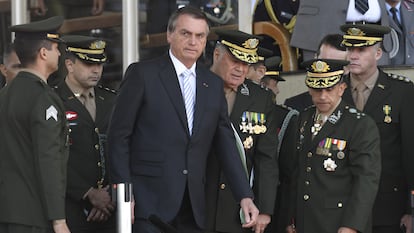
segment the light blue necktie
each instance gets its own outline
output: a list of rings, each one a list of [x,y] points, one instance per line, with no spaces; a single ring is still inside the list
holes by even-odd
[[[180,75],[182,79],[183,87],[182,93],[185,105],[186,113],[187,116],[188,128],[191,136],[192,133],[193,123],[193,121],[194,105],[195,101],[195,95],[194,90],[191,86],[191,70],[186,69],[181,75]]]

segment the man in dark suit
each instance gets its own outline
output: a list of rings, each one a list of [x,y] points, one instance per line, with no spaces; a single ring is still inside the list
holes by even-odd
[[[11,83],[0,91],[0,207],[0,232],[10,233],[15,232],[42,232],[69,233],[65,218],[65,204],[66,170],[68,155],[68,131],[62,102],[59,98],[47,84],[47,77],[58,68],[58,59],[60,55],[57,44],[61,41],[57,32],[63,22],[63,17],[54,17],[46,20],[10,27],[16,33],[15,44],[16,52],[23,68]]]
[[[234,30],[230,31],[216,31],[219,37],[213,55],[213,64],[210,69],[224,80],[224,91],[228,106],[230,119],[243,145],[247,163],[248,172],[255,196],[255,202],[260,212],[254,231],[258,233],[263,231],[271,221],[276,193],[278,178],[277,148],[278,144],[277,139],[275,116],[273,110],[273,93],[245,78],[250,65],[259,62],[259,57],[255,51],[259,40],[257,37],[240,31]],[[228,178],[224,172],[225,167],[221,167],[214,152],[209,158],[207,170],[207,185],[208,231],[215,232],[231,232],[238,233],[243,231],[240,222],[238,200],[235,200],[227,186]]]
[[[209,30],[206,17],[200,10],[190,7],[184,7],[176,11],[170,18],[167,34],[167,39],[170,45],[169,53],[154,60],[136,63],[129,66],[125,74],[124,80],[114,109],[108,135],[109,160],[111,165],[111,176],[114,183],[132,182],[135,199],[135,215],[134,232],[157,232],[147,219],[151,214],[157,215],[162,221],[170,223],[180,232],[201,232],[205,225],[205,184],[206,162],[209,152],[213,149],[219,154],[219,158],[236,199],[240,203],[246,222],[243,226],[249,228],[256,223],[258,211],[252,200],[253,196],[237,150],[236,143],[227,113],[227,105],[224,97],[222,80],[213,73],[196,63],[205,47]]]
[[[315,59],[305,63],[307,71],[306,83],[315,106],[310,107],[300,114],[299,121],[299,136],[297,140],[298,154],[295,200],[290,205],[295,209],[294,220],[297,232],[340,233],[364,233],[371,232],[371,222],[372,208],[378,188],[381,169],[380,138],[378,130],[373,119],[349,105],[341,98],[347,86],[343,81],[344,67],[348,61],[341,60]],[[293,228],[289,226],[289,232],[293,232]]]
[[[389,18],[390,23],[390,27],[393,28],[396,33],[398,44],[396,42],[394,45],[397,49],[395,56],[391,58],[391,65],[414,65],[414,34],[414,2],[411,0],[385,0],[385,6],[387,10]]]
[[[410,201],[409,197],[410,191],[414,189],[414,171],[412,167],[414,160],[412,152],[412,133],[414,129],[414,109],[411,105],[414,101],[414,84],[406,78],[397,75],[387,74],[377,68],[377,62],[382,55],[381,44],[383,35],[391,30],[387,27],[368,24],[342,25],[341,29],[345,32],[343,44],[348,48],[348,55],[350,75],[346,80],[348,87],[344,94],[344,100],[352,104],[374,119],[379,130],[381,139],[381,153],[383,165],[379,189],[373,211],[373,233],[400,233],[400,224],[404,224],[407,228],[407,232],[411,232],[411,218],[409,205]]]
[[[106,133],[111,111],[115,100],[115,92],[97,85],[102,76],[103,66],[107,59],[105,52],[105,42],[94,37],[73,35],[61,37],[67,43],[65,65],[67,72],[67,77],[54,89],[61,98],[64,104],[70,129],[69,139],[70,145],[70,151],[68,163],[68,173],[66,195],[66,208],[67,222],[71,231],[81,233],[111,233],[116,231],[114,207],[111,200],[108,178],[108,165],[106,161]]]

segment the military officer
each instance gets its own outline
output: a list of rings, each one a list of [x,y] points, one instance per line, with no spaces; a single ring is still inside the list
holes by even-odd
[[[66,169],[68,156],[67,127],[63,104],[59,98],[47,84],[48,76],[58,68],[58,59],[60,55],[57,44],[61,41],[57,32],[63,22],[63,17],[55,17],[44,20],[20,25],[11,26],[11,31],[15,32],[15,49],[21,63],[22,68],[13,81],[0,91],[0,207],[0,232],[10,233],[15,232],[37,232],[44,233],[53,231],[57,233],[69,233],[65,218],[65,203]]]
[[[3,53],[2,63],[0,63],[0,71],[2,75],[3,75],[5,79],[5,83],[4,85],[6,85],[12,81],[16,76],[19,70],[20,62],[15,50],[13,42],[6,47],[4,52]],[[3,85],[0,85],[0,89],[3,86]]]
[[[294,220],[297,232],[307,232],[330,233],[334,232],[343,233],[371,232],[371,222],[372,208],[378,188],[381,170],[380,143],[378,130],[374,122],[370,117],[344,102],[341,97],[345,91],[346,85],[343,81],[343,67],[348,63],[344,60],[316,59],[304,63],[308,71],[305,81],[315,106],[309,107],[299,117],[298,159],[296,185],[296,208]],[[288,227],[291,233],[293,231],[292,227]]]
[[[68,164],[68,181],[66,195],[66,209],[68,225],[72,231],[90,233],[115,232],[115,218],[114,207],[111,201],[110,190],[108,183],[108,166],[105,155],[106,133],[112,107],[116,96],[114,91],[99,86],[98,83],[102,76],[103,66],[107,59],[105,52],[105,41],[93,37],[85,36],[70,35],[62,37],[67,46],[65,60],[67,75],[55,90],[63,101],[70,130],[69,138],[70,146],[70,154]]]
[[[257,233],[263,232],[270,220],[273,210],[278,180],[277,147],[276,123],[274,117],[272,97],[272,93],[253,83],[249,80],[245,79],[249,64],[257,63],[259,58],[256,52],[259,38],[255,36],[238,31],[217,31],[219,38],[213,54],[213,63],[211,70],[224,80],[224,90],[227,102],[230,119],[243,145],[247,161],[247,169],[252,183],[255,196],[255,203],[260,211],[256,226],[253,230]],[[239,213],[240,207],[233,197],[221,168],[216,160],[215,155],[210,155],[207,171],[207,229],[211,232],[242,232]]]
[[[265,87],[273,92],[275,96],[275,98],[274,102],[276,103],[276,97],[279,93],[280,91],[278,85],[279,82],[283,82],[286,80],[285,79],[281,77],[280,73],[277,69],[278,67],[278,63],[275,63],[273,58],[276,58],[274,57],[265,60],[266,70],[265,74],[260,81],[261,85]]]
[[[371,24],[347,24],[340,27],[345,33],[343,43],[347,48],[350,74],[346,80],[348,87],[344,94],[344,99],[348,102],[354,104],[365,113],[374,119],[379,130],[381,139],[381,154],[383,165],[380,184],[373,211],[373,232],[380,233],[395,233],[400,232],[400,225],[406,225],[407,232],[411,232],[411,219],[409,201],[410,190],[414,190],[414,171],[411,166],[414,162],[411,136],[414,129],[414,110],[411,106],[414,101],[414,84],[405,77],[385,73],[377,67],[377,62],[382,56],[381,43],[384,35],[391,30],[387,27]]]

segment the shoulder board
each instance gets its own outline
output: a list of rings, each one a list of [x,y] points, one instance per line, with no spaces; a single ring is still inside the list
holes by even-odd
[[[395,80],[402,81],[408,83],[413,83],[410,79],[404,76],[399,75],[390,73],[388,73],[388,77]]]
[[[117,91],[113,89],[111,89],[107,87],[101,86],[103,85],[101,85],[96,86],[100,89],[104,90],[108,92],[110,92],[114,94],[117,94]]]
[[[288,110],[288,111],[293,110],[293,108],[283,104],[278,104],[276,105],[283,109]]]

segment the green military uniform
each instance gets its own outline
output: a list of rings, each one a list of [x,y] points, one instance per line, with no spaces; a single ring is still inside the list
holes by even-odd
[[[297,232],[309,232],[328,233],[337,232],[340,227],[347,227],[363,233],[371,232],[371,220],[372,208],[378,188],[381,169],[381,165],[379,133],[374,121],[368,116],[352,107],[348,106],[339,96],[338,104],[330,115],[326,116],[324,124],[320,122],[318,111],[315,106],[309,107],[299,117],[298,159],[296,193],[296,201],[291,204],[296,208],[295,221]],[[333,88],[342,81],[343,67],[346,63],[333,60],[318,59],[307,64],[308,71],[306,81],[307,87],[315,89]],[[339,88],[331,91],[338,92]]]
[[[248,173],[255,196],[254,202],[262,214],[272,215],[276,196],[278,177],[277,148],[278,144],[277,133],[277,127],[275,119],[272,97],[272,93],[255,84],[250,80],[246,79],[237,89],[233,107],[230,114],[230,119],[243,145],[245,153]],[[214,232],[236,232],[238,233],[243,231],[240,219],[240,206],[235,200],[228,185],[227,180],[219,164],[218,160],[220,155],[213,154],[209,156],[207,168],[207,185],[206,189],[207,193],[207,230]],[[219,42],[224,45],[230,54],[242,62],[253,64],[259,62],[259,57],[256,52],[257,40],[254,36],[236,31],[218,31],[219,38]],[[248,232],[252,229],[244,229]]]
[[[0,99],[0,202],[1,209],[0,214],[0,223],[1,231],[10,228],[24,228],[28,231],[50,231],[52,227],[52,220],[58,220],[65,219],[65,208],[64,204],[66,181],[66,165],[68,157],[68,131],[62,102],[45,81],[46,77],[41,77],[36,68],[41,69],[35,65],[33,69],[25,69],[19,72],[15,79],[5,88],[1,90]],[[10,29],[16,33],[15,45],[17,53],[21,52],[19,46],[28,43],[35,43],[41,47],[41,43],[47,40],[54,42],[60,42],[59,36],[56,32],[63,22],[63,17],[54,17],[49,19],[28,24],[16,25]]]
[[[53,88],[62,100],[65,108],[66,117],[69,124],[70,132],[69,136],[70,150],[68,165],[68,172],[66,196],[66,211],[68,227],[74,231],[81,230],[89,232],[115,232],[116,224],[116,217],[115,212],[106,222],[101,222],[87,221],[87,217],[90,211],[93,207],[88,198],[83,198],[91,187],[96,188],[101,188],[109,185],[108,176],[108,165],[106,161],[106,133],[115,99],[116,95],[115,91],[101,86],[93,87],[94,95],[96,118],[93,119],[87,109],[76,96],[79,93],[73,93],[64,79],[59,85]],[[92,37],[82,36],[65,36],[61,38],[66,41],[68,53],[73,53],[76,57],[76,62],[81,62],[93,64],[101,64],[106,61],[105,48],[105,42]]]
[[[268,233],[285,233],[285,229],[288,224],[290,224],[290,220],[287,213],[288,213],[289,201],[292,194],[290,189],[294,171],[297,163],[296,150],[296,145],[295,141],[297,137],[298,119],[298,111],[283,105],[275,105],[275,114],[278,127],[277,133],[278,131],[279,146],[278,150],[279,176],[279,182],[273,216],[270,224],[264,231]]]
[[[248,170],[251,171],[253,166],[253,178],[250,172],[250,178],[253,179],[253,190],[255,194],[255,203],[259,209],[260,213],[272,215],[276,196],[276,189],[278,178],[278,170],[276,156],[277,145],[278,147],[276,124],[271,91],[266,90],[246,79],[245,83],[240,86],[237,93],[230,119],[244,145],[247,161]],[[234,199],[231,190],[215,156],[210,156],[207,172],[207,194],[208,228],[213,227],[213,231],[224,232],[242,232],[239,213],[240,207]],[[254,118],[259,119],[261,115],[265,119],[266,133],[256,133],[244,128],[250,124],[254,125],[261,125],[261,123],[254,123]]]
[[[0,99],[0,161],[0,204],[2,211],[0,211],[0,223],[16,223],[24,225],[30,225],[45,228],[51,227],[50,220],[55,219],[65,219],[64,202],[66,182],[66,164],[68,156],[67,133],[67,126],[63,106],[60,100],[47,84],[33,73],[21,71],[9,86],[3,89]]]
[[[400,232],[401,217],[405,214],[411,214],[410,205],[410,191],[414,189],[414,171],[412,167],[414,160],[412,145],[412,134],[414,130],[414,109],[412,105],[414,101],[414,85],[408,78],[386,73],[379,69],[378,75],[369,95],[363,108],[363,112],[373,118],[380,132],[382,166],[381,178],[378,192],[373,210],[373,225],[375,232],[384,232],[389,233]],[[347,24],[341,26],[342,31],[345,32],[343,43],[346,47],[351,47],[371,46],[382,40],[384,34],[390,32],[390,28],[377,25],[365,24],[357,24],[355,25]],[[353,75],[352,72],[346,80],[348,87],[344,94],[344,99],[353,105],[352,88],[351,81]]]

